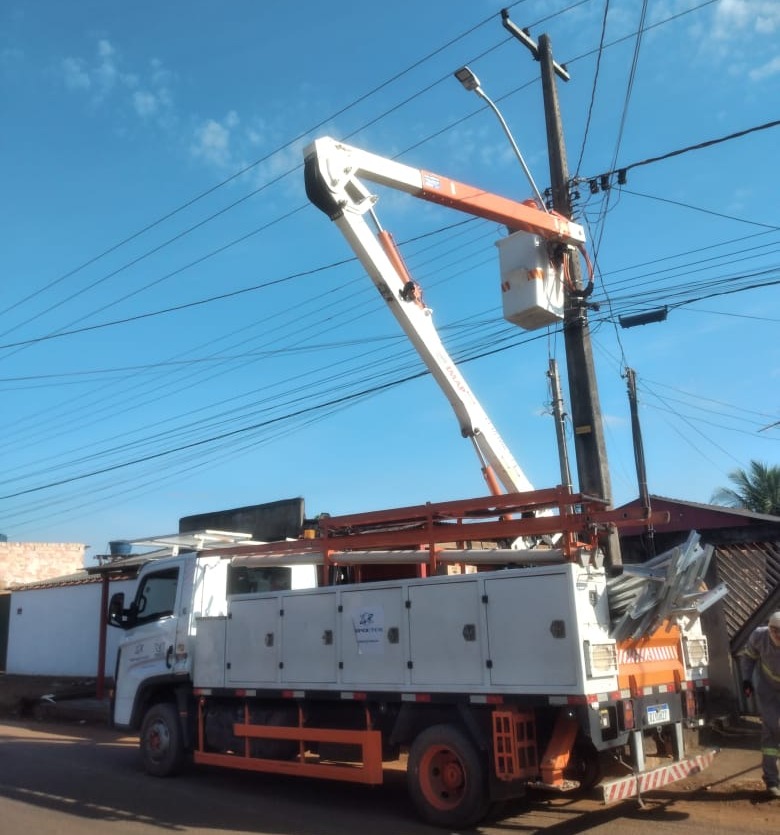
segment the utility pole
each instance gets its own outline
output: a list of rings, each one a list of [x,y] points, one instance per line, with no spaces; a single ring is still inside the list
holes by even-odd
[[[612,497],[601,410],[597,387],[588,319],[579,257],[571,257],[570,262],[570,276],[573,289],[567,289],[563,324],[570,400],[579,488],[581,493],[605,499],[611,507]],[[568,72],[553,60],[551,41],[546,34],[540,35],[538,46],[526,32],[509,20],[508,10],[501,11],[503,26],[526,47],[540,63],[546,125],[553,209],[570,220],[572,209],[569,188],[569,174],[555,76],[568,80]],[[607,565],[615,567],[622,565],[618,535],[613,528],[604,542]]]
[[[558,446],[561,484],[568,489],[572,490],[572,485],[565,431],[565,414],[563,408],[563,401],[561,392],[557,361],[550,357],[547,377],[550,379],[552,407]]]
[[[646,533],[647,544],[651,556],[655,556],[654,539],[654,529],[652,524],[649,520],[651,509],[651,504],[648,486],[644,450],[639,417],[635,370],[626,367],[627,386],[630,408],[634,453],[640,501],[648,519]]]

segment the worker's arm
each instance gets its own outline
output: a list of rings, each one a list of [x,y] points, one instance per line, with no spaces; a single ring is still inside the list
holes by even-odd
[[[758,632],[753,632],[750,637],[745,648],[738,657],[738,661],[742,679],[742,685],[743,691],[748,698],[753,694],[753,675],[755,668],[760,656],[760,651],[757,644]]]

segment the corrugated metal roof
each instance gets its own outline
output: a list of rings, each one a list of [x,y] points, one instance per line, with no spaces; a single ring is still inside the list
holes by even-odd
[[[653,525],[657,532],[687,531],[693,529],[698,531],[737,528],[747,528],[767,525],[780,531],[780,517],[771,515],[757,513],[744,509],[694,502],[655,495],[650,495],[650,504],[653,510],[670,512],[670,521]],[[620,536],[630,536],[642,531],[644,527],[643,523],[639,522],[635,524],[623,524],[620,528]],[[641,500],[637,499],[621,506],[616,510],[641,507]]]
[[[21,591],[77,585],[97,583],[101,582],[100,577],[90,575],[85,569],[81,571],[52,578],[25,583],[16,583],[9,586],[9,591]]]
[[[780,516],[758,513],[742,508],[729,507],[724,505],[701,503],[694,502],[656,495],[651,495],[651,500],[666,502],[689,507],[718,514],[736,515],[752,521],[761,522],[780,523]],[[637,500],[628,504],[633,505],[639,502]]]

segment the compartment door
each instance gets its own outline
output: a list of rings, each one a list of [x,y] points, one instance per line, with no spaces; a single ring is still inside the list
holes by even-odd
[[[486,608],[491,662],[490,680],[493,685],[529,686],[531,693],[552,686],[573,686],[578,682],[577,667],[579,662],[577,625],[574,621],[574,607],[569,595],[568,581],[565,574],[548,574],[486,580],[485,587],[488,601]]]
[[[227,658],[226,681],[230,684],[243,684],[249,686],[274,683],[278,681],[279,643],[279,618],[280,600],[275,597],[263,598],[235,599],[230,602],[227,631]]]
[[[422,686],[482,684],[485,672],[485,662],[482,649],[486,639],[482,629],[481,600],[478,581],[438,582],[431,579],[417,585],[409,585],[409,622],[411,667],[411,683]]]
[[[282,636],[283,640],[281,681],[293,684],[323,684],[336,682],[336,591],[325,593],[295,593],[283,598]]]
[[[360,685],[369,684],[401,684],[406,681],[406,650],[407,644],[403,588],[361,589],[341,593],[341,681],[345,684]]]

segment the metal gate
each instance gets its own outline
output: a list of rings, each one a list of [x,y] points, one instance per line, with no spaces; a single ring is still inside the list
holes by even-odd
[[[715,562],[717,581],[727,583],[729,593],[722,602],[727,631],[732,653],[738,653],[755,627],[764,624],[772,612],[780,607],[780,540],[717,545]]]

